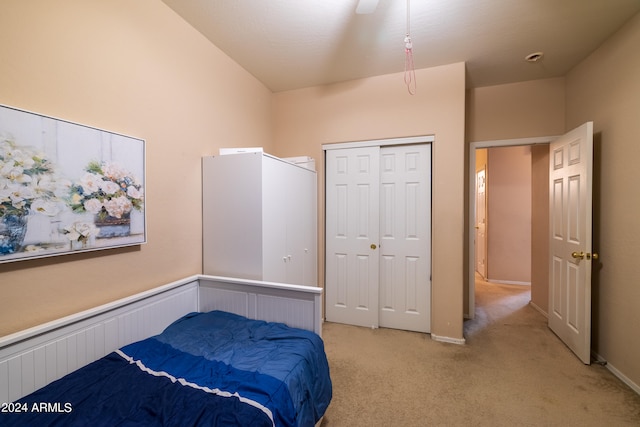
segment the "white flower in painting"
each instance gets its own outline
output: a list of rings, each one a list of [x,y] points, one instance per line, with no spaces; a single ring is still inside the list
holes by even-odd
[[[31,210],[38,213],[48,216],[56,216],[60,211],[58,203],[43,199],[35,199],[31,205]]]
[[[25,169],[31,169],[35,165],[35,161],[32,155],[27,154],[20,150],[16,150],[13,154],[15,164],[20,166]]]
[[[63,228],[63,232],[67,235],[67,238],[71,241],[87,242],[90,237],[96,235],[99,231],[96,226],[92,223],[82,222],[75,222]]]
[[[24,168],[18,165],[6,164],[2,171],[0,171],[2,175],[15,182],[19,182],[21,183],[30,181],[30,176],[24,174]]]
[[[8,185],[8,183],[2,182],[5,180],[0,180],[0,203],[9,202],[11,201],[11,191]]]
[[[102,171],[105,176],[111,180],[118,181],[123,180],[127,176],[128,172],[119,165],[115,163],[107,163],[102,166]]]
[[[141,189],[140,190],[133,186],[129,186],[127,189],[127,196],[128,196],[135,199],[142,199],[143,195],[143,193]]]
[[[100,184],[102,181],[102,177],[96,174],[90,173],[86,173],[81,177],[80,182],[82,189],[85,194],[91,194],[96,192],[100,190]]]
[[[35,176],[30,185],[34,195],[33,199],[31,202],[31,211],[48,216],[55,216],[60,212],[61,208],[55,193],[57,186],[57,182],[49,175]]]
[[[34,192],[32,188],[27,186],[14,184],[9,186],[10,192],[9,197],[13,206],[19,209],[21,209],[26,206],[29,201],[34,198]]]
[[[85,201],[83,205],[85,210],[90,213],[95,214],[99,213],[102,209],[103,206],[101,201],[97,199],[90,199],[86,201]]]
[[[120,186],[116,183],[112,181],[101,181],[100,184],[100,188],[104,193],[109,194],[114,194],[120,190]]]
[[[23,173],[20,173],[22,174],[16,176],[13,180],[17,183],[21,183],[26,185],[32,182],[32,180],[33,180],[31,176]]]
[[[104,202],[104,207],[109,215],[117,218],[121,218],[123,214],[130,212],[132,210],[133,206],[130,200],[125,196],[119,196],[121,197],[114,198]]]
[[[56,176],[52,163],[32,147],[18,146],[12,138],[6,135],[0,135],[0,217],[8,214],[24,216],[31,212],[52,215],[56,210],[55,202],[59,198],[54,192]]]
[[[32,185],[34,186],[36,193],[54,193],[56,190],[58,185],[56,181],[49,175],[44,175],[37,178],[32,181]]]
[[[91,235],[95,234],[98,230],[93,223],[82,222],[78,222],[77,224],[76,222],[74,227],[77,232],[83,237],[88,237]]]
[[[63,198],[68,196],[70,192],[72,184],[70,180],[66,179],[58,179],[55,186],[53,191],[55,196],[62,199]]]
[[[104,219],[108,216],[122,218],[123,214],[129,213],[132,209],[143,210],[144,206],[144,191],[141,185],[136,182],[129,172],[117,165],[103,162],[92,161],[86,166],[85,182],[80,181],[71,185],[70,194],[67,200],[73,211],[78,213],[87,212],[97,214],[100,219]],[[97,200],[89,203],[93,199]]]
[[[78,241],[80,237],[80,233],[74,230],[72,226],[67,226],[64,230],[67,237],[70,241]]]
[[[13,161],[6,162],[2,161],[4,162],[0,162],[0,175],[7,178],[12,179],[13,179],[14,174],[13,169],[15,168],[14,163]]]

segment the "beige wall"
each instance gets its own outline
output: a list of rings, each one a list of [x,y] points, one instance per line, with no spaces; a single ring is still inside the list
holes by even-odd
[[[470,142],[531,137],[538,137],[563,134],[564,130],[564,78],[559,78],[547,79],[485,87],[468,90],[467,95],[467,118],[466,139]]]
[[[162,3],[155,0],[66,1],[4,0],[0,17],[0,50],[3,64],[0,73],[0,103],[96,127],[146,139],[146,182],[148,243],[139,247],[0,264],[0,336],[172,281],[201,271],[201,156],[215,153],[220,146],[271,145],[271,93]]]
[[[487,249],[488,279],[494,282],[527,284],[531,283],[531,150],[529,146],[516,146],[512,147],[494,147],[487,150],[488,159],[487,176]]]
[[[416,71],[417,93],[413,96],[408,94],[401,74],[387,75],[321,87],[315,87],[274,94],[274,142],[278,156],[310,155],[315,158],[319,176],[319,229],[320,255],[324,250],[324,158],[321,146],[327,143],[424,135],[436,135],[433,147],[432,255],[432,335],[457,339],[462,339],[463,242],[464,206],[464,168],[465,70],[463,63]],[[319,272],[324,273],[324,263],[319,263]],[[322,274],[319,283],[325,282]]]
[[[640,15],[636,15],[630,22],[566,76],[566,97],[567,105],[566,128],[571,130],[586,121],[594,120],[594,141],[595,147],[594,172],[594,251],[599,252],[600,258],[593,270],[593,296],[592,349],[640,387],[640,343],[636,329],[640,322],[640,263],[638,259],[640,232],[640,200],[638,188],[638,163],[640,159],[640,56],[637,51],[640,44]]]

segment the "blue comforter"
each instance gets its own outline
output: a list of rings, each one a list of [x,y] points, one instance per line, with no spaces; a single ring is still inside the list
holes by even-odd
[[[215,311],[207,313],[194,313],[177,320],[161,334],[124,347],[15,402],[22,411],[0,414],[0,425],[76,425],[99,426],[157,425],[186,426],[203,425],[236,426],[313,426],[323,415],[331,399],[332,391],[328,365],[322,340],[312,332],[288,327],[282,324],[251,320],[230,313]]]

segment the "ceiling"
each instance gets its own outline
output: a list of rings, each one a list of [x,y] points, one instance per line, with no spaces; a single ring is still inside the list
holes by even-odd
[[[359,14],[355,13],[359,0],[162,0],[213,43],[274,92],[283,91],[405,71],[405,37],[408,27],[412,42],[413,59],[416,70],[465,61],[467,70],[467,88],[562,76],[594,50],[634,15],[640,11],[640,0],[411,0],[407,14],[407,0],[379,0],[373,14]],[[525,61],[525,56],[535,52],[544,52],[543,59],[533,63]]]

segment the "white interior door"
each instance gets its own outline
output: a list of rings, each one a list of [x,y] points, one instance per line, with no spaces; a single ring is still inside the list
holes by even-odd
[[[550,143],[550,251],[549,294],[549,328],[586,364],[590,363],[591,305],[592,225],[593,122],[588,122]]]
[[[380,170],[379,147],[362,147],[326,151],[326,262],[326,319],[331,321],[375,328],[379,326],[378,315],[378,289],[379,259],[377,247],[379,243],[379,176]]]
[[[476,172],[476,219],[475,232],[476,236],[475,241],[475,250],[476,270],[483,278],[487,278],[486,249],[486,169],[484,168]]]
[[[415,145],[334,149],[326,151],[326,287],[326,319],[331,321],[375,328],[379,326],[425,332],[430,332],[431,284],[431,145]]]
[[[431,282],[430,278],[431,264],[431,154],[430,145],[422,144],[418,145],[381,147],[380,216],[380,281],[379,285],[380,301],[379,323],[381,327],[387,327],[422,332],[430,332]]]

